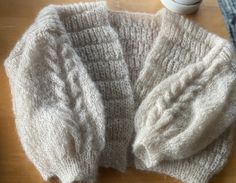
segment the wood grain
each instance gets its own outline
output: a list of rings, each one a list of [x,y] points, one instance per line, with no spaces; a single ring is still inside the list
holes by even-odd
[[[0,183],[42,183],[44,182],[35,168],[25,155],[19,141],[15,128],[14,117],[12,111],[11,99],[9,85],[3,66],[4,59],[5,59],[17,41],[32,22],[40,9],[49,4],[63,4],[73,2],[79,2],[74,0],[33,0],[35,1],[29,0],[20,1],[14,0],[0,0],[0,72]],[[100,169],[100,174],[98,179],[98,183],[144,183],[180,183],[180,182],[171,177],[155,173],[151,173],[143,172],[132,169],[127,170],[126,173],[121,173],[115,170],[102,168],[104,169]],[[216,0],[204,0],[200,10],[194,15],[188,17],[210,31],[215,33],[225,38],[229,38]],[[134,1],[130,0],[109,0],[109,7],[116,9],[134,11],[154,13],[163,7],[159,1],[160,0],[138,0]],[[223,170],[211,180],[211,183],[232,183],[236,182],[236,157],[233,155],[236,154],[236,146],[234,146],[229,161]]]

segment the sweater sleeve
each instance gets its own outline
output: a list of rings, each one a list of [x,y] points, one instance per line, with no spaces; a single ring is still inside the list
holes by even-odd
[[[158,80],[148,92],[141,93],[143,99],[137,110],[135,118],[135,125],[136,137],[133,146],[134,153],[138,159],[142,161],[149,168],[158,165],[161,161],[168,160],[177,160],[187,158],[199,152],[204,149],[216,139],[228,128],[235,122],[236,116],[235,112],[236,106],[236,77],[234,68],[232,66],[232,48],[228,41],[222,39],[212,34],[192,23],[182,18],[176,18],[171,15],[170,20],[164,21],[172,23],[167,23],[160,34],[162,40],[157,41],[158,45],[154,45],[149,55],[145,65],[149,70],[145,68],[141,76],[150,79],[147,81],[137,82],[136,87],[145,88],[150,88],[150,81],[154,80]],[[173,52],[178,53],[173,59],[171,53],[162,59],[158,56],[163,49],[167,50],[168,43],[174,45],[171,48]],[[149,67],[156,68],[158,73],[162,73],[168,76],[164,78],[154,77]],[[184,57],[185,50],[188,50],[187,54],[194,53],[189,57]],[[168,69],[164,70],[165,62]],[[193,36],[198,35],[198,40]],[[148,65],[151,60],[152,64]]]
[[[5,61],[5,69],[10,81],[10,84],[17,131],[26,154],[40,172],[45,181],[55,176],[59,178],[62,183],[71,183],[74,181],[93,182],[95,179],[98,165],[98,161],[100,153],[104,147],[105,142],[104,138],[105,124],[103,107],[100,94],[91,80],[80,60],[70,47],[69,43],[65,37],[56,37],[58,34],[43,32],[31,31],[26,32]]]
[[[203,149],[208,145],[227,129],[235,121],[236,95],[236,75],[229,61],[219,58],[212,61],[204,61],[190,65],[178,72],[170,76],[164,80],[152,90],[142,102],[135,116],[135,125],[137,136],[133,145],[136,156],[144,161],[147,167],[151,167],[163,160],[180,159],[186,158],[198,152]]]

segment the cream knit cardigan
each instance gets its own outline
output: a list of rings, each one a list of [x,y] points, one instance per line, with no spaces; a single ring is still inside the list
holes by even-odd
[[[128,167],[134,167],[138,169],[160,172],[174,177],[188,183],[204,183],[223,167],[231,150],[234,123],[236,115],[236,77],[232,61],[232,48],[229,42],[209,32],[183,17],[172,13],[165,9],[161,10],[154,14],[119,12],[108,10],[104,2],[64,5],[51,5],[41,10],[34,22],[18,42],[5,62],[5,68],[10,81],[16,124],[20,140],[27,155],[37,168],[46,181],[55,175],[64,183],[71,183],[77,180],[85,182],[92,182],[96,180],[98,166],[111,167],[123,171]]]

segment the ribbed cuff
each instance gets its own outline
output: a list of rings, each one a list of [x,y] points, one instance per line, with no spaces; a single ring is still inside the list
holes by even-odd
[[[93,162],[89,159],[84,160],[86,161],[90,161],[85,163],[87,164],[81,163],[85,165],[83,167],[79,162],[75,161],[69,161],[65,162],[65,165],[59,169],[57,175],[61,181],[63,183],[71,183],[75,181],[80,181],[88,183],[92,183],[95,182],[96,178],[97,166],[96,161]]]
[[[62,183],[72,183],[75,181],[80,181],[84,183],[92,183],[96,181],[96,179],[98,168],[98,155],[95,153],[90,152],[90,153],[83,155],[78,155],[75,159],[74,157],[70,159],[62,159],[58,162],[54,162],[49,165],[54,166],[54,171],[52,172],[46,172],[43,168],[37,167],[40,172],[40,173],[45,181],[49,181],[52,177],[57,177],[61,182]]]
[[[163,160],[164,160],[164,154],[160,152],[161,148],[161,147],[158,146],[158,134],[153,133],[151,128],[146,127],[142,127],[137,133],[133,146],[133,152],[137,159],[138,158],[148,169],[157,165]]]

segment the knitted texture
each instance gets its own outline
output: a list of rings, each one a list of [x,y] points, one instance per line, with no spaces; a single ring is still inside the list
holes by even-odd
[[[56,176],[64,183],[71,183],[75,181],[92,182],[96,180],[98,166],[111,167],[124,172],[128,166],[144,170],[159,172],[169,175],[188,183],[205,183],[216,173],[221,170],[226,162],[231,150],[235,116],[236,102],[236,80],[235,70],[232,64],[233,49],[229,42],[209,32],[183,17],[172,13],[165,9],[161,10],[154,15],[142,13],[119,12],[107,9],[105,2],[95,2],[66,5],[51,5],[42,9],[34,22],[18,42],[5,62],[6,71],[10,81],[17,131],[26,154],[38,169],[45,180]]]
[[[106,7],[101,5],[96,7],[92,4],[84,4],[84,5],[61,7],[56,7],[60,11],[59,16],[66,29],[66,34],[69,36],[75,50],[80,57],[89,74],[96,85],[102,96],[105,109],[106,119],[106,145],[101,157],[101,164],[107,167],[112,167],[117,168],[122,171],[126,169],[126,163],[127,149],[131,140],[133,128],[132,124],[133,110],[133,95],[131,87],[129,83],[129,76],[128,69],[124,60],[122,52],[122,48],[119,42],[117,33],[109,26],[108,15]],[[119,162],[115,160],[119,158]]]
[[[158,37],[165,37],[169,38],[165,42],[176,43],[173,47],[168,50],[170,54],[163,58],[159,58],[161,51],[167,49],[162,41],[157,39],[148,55],[143,69],[136,83],[137,91],[141,99],[148,93],[146,97],[142,102],[136,114],[135,119],[136,130],[138,134],[134,146],[136,155],[145,160],[146,166],[150,167],[163,160],[174,159],[182,159],[194,154],[208,145],[233,123],[235,118],[234,112],[235,108],[235,74],[233,68],[230,63],[230,59],[228,54],[231,47],[221,40],[215,38],[215,42],[208,45],[199,41],[188,53],[194,55],[197,54],[201,59],[197,60],[182,53],[173,56],[171,53],[179,49],[178,42],[181,46],[183,41],[179,39],[181,34],[183,34],[185,43],[191,43],[195,38],[186,33],[194,31],[199,35],[199,40],[213,39],[213,35],[208,35],[202,30],[196,27],[190,22],[186,21],[183,27],[179,30],[173,29],[173,25],[180,27],[179,22],[184,21],[180,19],[178,22],[172,22],[173,18],[172,14],[167,14],[163,21],[165,26],[160,32]],[[178,59],[178,64],[182,62],[186,62],[188,58],[192,58],[188,62],[193,62],[183,68],[175,65],[174,60]],[[165,66],[161,65],[165,59],[170,60],[165,71]],[[160,72],[152,72],[151,68],[160,68]],[[197,47],[205,48],[206,46],[210,47],[199,51]],[[168,76],[169,71],[173,74]],[[158,77],[157,73],[162,75]],[[209,129],[212,129],[209,135]],[[181,29],[185,30],[184,34]],[[163,141],[166,137],[168,140]],[[160,45],[164,45],[160,49]],[[159,153],[156,149],[160,149]]]

